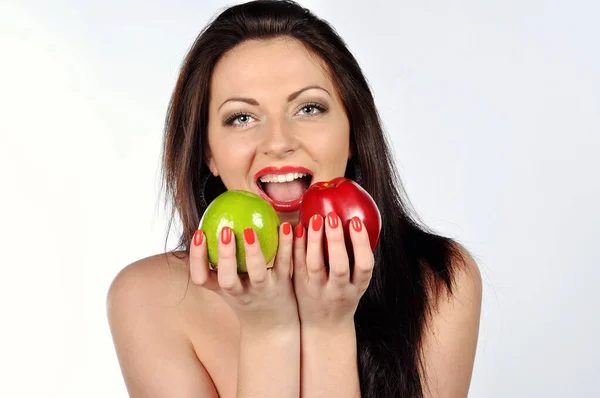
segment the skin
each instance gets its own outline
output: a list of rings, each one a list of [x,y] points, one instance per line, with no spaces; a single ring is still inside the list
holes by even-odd
[[[313,182],[331,179],[343,175],[350,155],[349,123],[340,98],[327,74],[327,68],[298,41],[285,38],[266,41],[248,41],[227,53],[216,66],[211,84],[206,160],[213,175],[220,176],[227,189],[242,189],[259,193],[254,174],[264,167],[289,165],[305,167],[312,172]],[[257,337],[280,329],[288,341],[301,334],[301,344],[308,347],[323,333],[335,336],[345,344],[339,347],[338,377],[351,381],[337,392],[354,397],[359,391],[356,360],[356,343],[353,317],[360,299],[371,279],[374,260],[365,228],[350,231],[356,260],[355,272],[351,277],[340,218],[332,213],[324,219],[319,215],[312,219],[307,229],[297,225],[294,238],[282,235],[283,225],[297,222],[298,212],[278,213],[282,224],[279,249],[273,267],[267,266],[256,243],[243,242],[249,254],[247,258],[248,274],[240,276],[236,272],[234,243],[219,242],[219,272],[210,271],[206,263],[204,245],[195,250],[190,264],[192,280],[199,285],[219,293],[234,310],[241,323],[241,341],[253,341],[241,346],[238,393],[251,391],[260,395],[250,351],[244,347],[256,346]],[[322,390],[323,380],[313,375],[327,369],[330,361],[308,353],[316,348],[302,351],[302,390],[309,397]],[[327,237],[329,243],[330,273],[325,271],[322,250],[322,235]],[[273,355],[272,360],[281,369],[298,359]],[[278,379],[294,389],[295,378],[282,376]],[[288,375],[297,375],[298,371],[289,368]]]
[[[108,316],[125,382],[132,397],[192,396],[223,397],[277,396],[282,397],[360,397],[355,331],[352,319],[359,301],[370,281],[374,264],[366,230],[350,230],[355,259],[355,273],[350,274],[341,228],[335,226],[335,218],[313,219],[299,238],[293,231],[284,235],[283,223],[296,223],[298,213],[279,213],[282,224],[279,249],[271,267],[267,267],[257,242],[244,242],[247,254],[248,274],[239,276],[236,271],[234,238],[229,243],[219,242],[219,272],[208,269],[205,240],[191,239],[189,260],[174,268],[166,266],[163,256],[154,256],[134,262],[123,269],[112,283],[107,300]],[[297,41],[286,39],[245,42],[226,54],[216,66],[211,84],[208,137],[205,159],[213,175],[220,176],[227,188],[258,192],[253,175],[265,166],[297,165],[311,169],[314,181],[327,180],[343,175],[350,155],[348,118],[324,66]],[[470,383],[478,337],[482,289],[478,266],[468,252],[460,247],[465,262],[455,275],[456,286],[452,296],[443,295],[433,306],[432,316],[425,331],[423,345],[425,398],[466,397]],[[323,233],[329,242],[330,272],[324,270],[321,244]],[[183,306],[178,304],[187,283],[187,266],[193,283]],[[313,88],[288,101],[289,94],[311,85],[318,85],[327,91]],[[244,113],[229,126],[222,123],[237,112]],[[254,104],[239,101],[224,101],[234,97],[253,98]],[[326,113],[307,105],[310,101],[326,106]]]
[[[254,179],[255,173],[266,166],[280,166],[289,165],[306,167],[313,172],[313,182],[327,180],[344,175],[347,162],[350,156],[349,123],[341,101],[324,67],[317,58],[309,53],[300,42],[289,39],[276,39],[267,41],[247,41],[225,54],[215,67],[211,84],[211,95],[209,107],[207,162],[213,175],[220,176],[227,189],[241,189],[258,193],[258,188]],[[278,214],[281,221],[296,223],[298,211]],[[289,95],[310,86],[320,86],[302,92],[291,101],[287,101]],[[258,106],[237,100],[226,100],[240,97],[254,100]],[[236,113],[241,113],[230,126],[223,123]],[[311,103],[323,105],[327,110],[320,110]]]

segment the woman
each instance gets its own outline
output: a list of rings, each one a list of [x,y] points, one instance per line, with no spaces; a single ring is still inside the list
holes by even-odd
[[[292,1],[256,1],[225,9],[199,36],[185,60],[168,110],[165,132],[164,177],[183,228],[177,252],[145,258],[125,267],[113,281],[108,296],[108,314],[116,349],[129,393],[135,397],[396,397],[466,397],[470,383],[478,335],[482,284],[477,266],[465,249],[450,239],[432,234],[409,214],[369,87],[357,63],[332,27]],[[270,196],[281,220],[279,248],[276,258],[266,265],[252,229],[244,233],[249,274],[236,274],[235,241],[226,227],[219,243],[219,271],[208,267],[204,234],[196,228],[208,203],[227,189],[241,189]],[[351,227],[354,267],[350,268],[336,214],[312,218],[309,226],[297,225],[298,210],[284,204],[302,195],[308,184],[344,175],[360,183],[373,197],[383,217],[379,245],[373,254],[359,219]],[[323,265],[321,238],[325,233],[330,252],[329,272]],[[271,177],[292,171],[291,182],[277,183]]]

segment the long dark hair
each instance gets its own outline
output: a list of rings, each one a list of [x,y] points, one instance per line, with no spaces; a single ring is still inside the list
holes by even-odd
[[[353,155],[345,175],[356,179],[356,170],[360,170],[362,185],[373,197],[382,214],[382,228],[379,245],[375,252],[375,267],[370,286],[361,299],[355,315],[361,395],[366,398],[397,397],[423,397],[422,335],[433,306],[440,292],[452,293],[454,268],[461,260],[457,244],[450,239],[435,234],[419,221],[406,198],[379,117],[370,88],[356,60],[347,48],[344,42],[330,25],[293,1],[260,0],[226,8],[200,33],[184,60],[169,106],[165,126],[163,164],[163,181],[173,205],[169,231],[176,211],[180,218],[182,229],[178,247],[188,255],[190,242],[208,202],[226,189],[219,178],[212,178],[203,157],[206,141],[210,82],[214,66],[224,53],[247,39],[269,39],[283,36],[297,39],[325,62],[342,101],[351,126],[350,139]]]

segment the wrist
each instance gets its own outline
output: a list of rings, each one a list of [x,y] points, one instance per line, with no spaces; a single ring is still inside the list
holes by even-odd
[[[327,327],[327,328],[312,326],[301,326],[301,339],[304,345],[317,346],[327,350],[333,348],[333,346],[339,347],[341,344],[345,347],[356,346],[356,331],[354,325],[337,325],[337,327]]]
[[[306,333],[308,335],[313,335],[318,337],[323,336],[336,336],[340,337],[347,336],[355,338],[356,336],[356,329],[353,320],[347,322],[342,322],[330,325],[325,326],[321,325],[313,325],[301,323],[301,327],[302,333]]]
[[[243,337],[255,339],[285,339],[298,336],[300,332],[300,322],[293,322],[288,324],[272,325],[250,324],[240,324],[240,333]]]

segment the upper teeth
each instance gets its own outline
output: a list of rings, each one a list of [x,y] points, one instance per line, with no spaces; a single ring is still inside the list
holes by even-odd
[[[278,182],[280,183],[293,181],[293,180],[307,176],[309,174],[294,172],[290,173],[282,174],[270,174],[260,177],[259,181],[263,183],[274,183]]]

